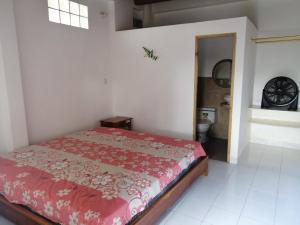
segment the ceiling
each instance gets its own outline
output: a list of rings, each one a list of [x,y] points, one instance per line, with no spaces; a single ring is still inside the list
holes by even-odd
[[[248,0],[134,0],[135,4],[138,5],[150,4],[154,3],[169,2],[169,3],[166,4],[183,4],[183,5],[187,3],[188,4],[192,3],[197,4],[208,4],[206,5],[215,4],[223,4],[228,2],[239,1],[246,1]],[[273,1],[275,0],[271,0]],[[169,1],[173,1],[171,2]]]
[[[155,3],[160,2],[169,1],[171,0],[134,0],[134,3],[137,5],[142,5]]]
[[[155,3],[166,1],[171,1],[169,0],[134,0],[135,4],[138,5],[150,4]]]
[[[224,4],[229,3],[235,2],[250,1],[248,0],[174,0],[170,1],[167,1],[158,3],[153,5],[154,7],[154,11],[158,10],[159,11],[169,11],[181,9],[184,9],[204,7],[214,5]]]
[[[156,3],[163,5],[167,4],[168,5],[186,5],[184,4],[190,5],[188,4],[204,5],[221,4],[239,1],[247,1],[261,3],[269,4],[282,3],[295,2],[300,0],[132,0],[134,1],[136,5],[140,5]]]

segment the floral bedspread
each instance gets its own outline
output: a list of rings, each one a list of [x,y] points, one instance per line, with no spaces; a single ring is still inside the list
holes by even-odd
[[[113,128],[95,128],[48,141],[37,145],[33,145],[8,153],[0,155],[0,193],[11,202],[28,206],[34,211],[57,223],[73,225],[122,225],[127,223],[134,215],[143,210],[147,203],[162,191],[162,189],[178,176],[182,170],[186,168],[197,158],[206,154],[200,144],[196,142],[122,130]]]

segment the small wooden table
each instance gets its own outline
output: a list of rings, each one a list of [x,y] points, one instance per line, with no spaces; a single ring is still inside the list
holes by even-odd
[[[133,118],[128,117],[124,117],[118,116],[116,117],[114,117],[103,120],[100,121],[100,125],[103,127],[121,128],[122,129],[132,130],[132,122]]]

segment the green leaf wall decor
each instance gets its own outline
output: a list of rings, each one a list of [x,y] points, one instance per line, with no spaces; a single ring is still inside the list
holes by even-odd
[[[143,47],[143,48],[145,52],[145,56],[143,57],[147,57],[155,61],[158,59],[158,56],[154,55],[154,51],[152,48],[151,50],[145,47]]]

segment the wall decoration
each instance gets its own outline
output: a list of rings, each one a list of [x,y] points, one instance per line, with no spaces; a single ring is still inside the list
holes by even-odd
[[[155,61],[158,59],[158,56],[154,55],[154,51],[152,48],[151,50],[145,47],[143,47],[143,48],[145,52],[145,57],[147,57]]]

